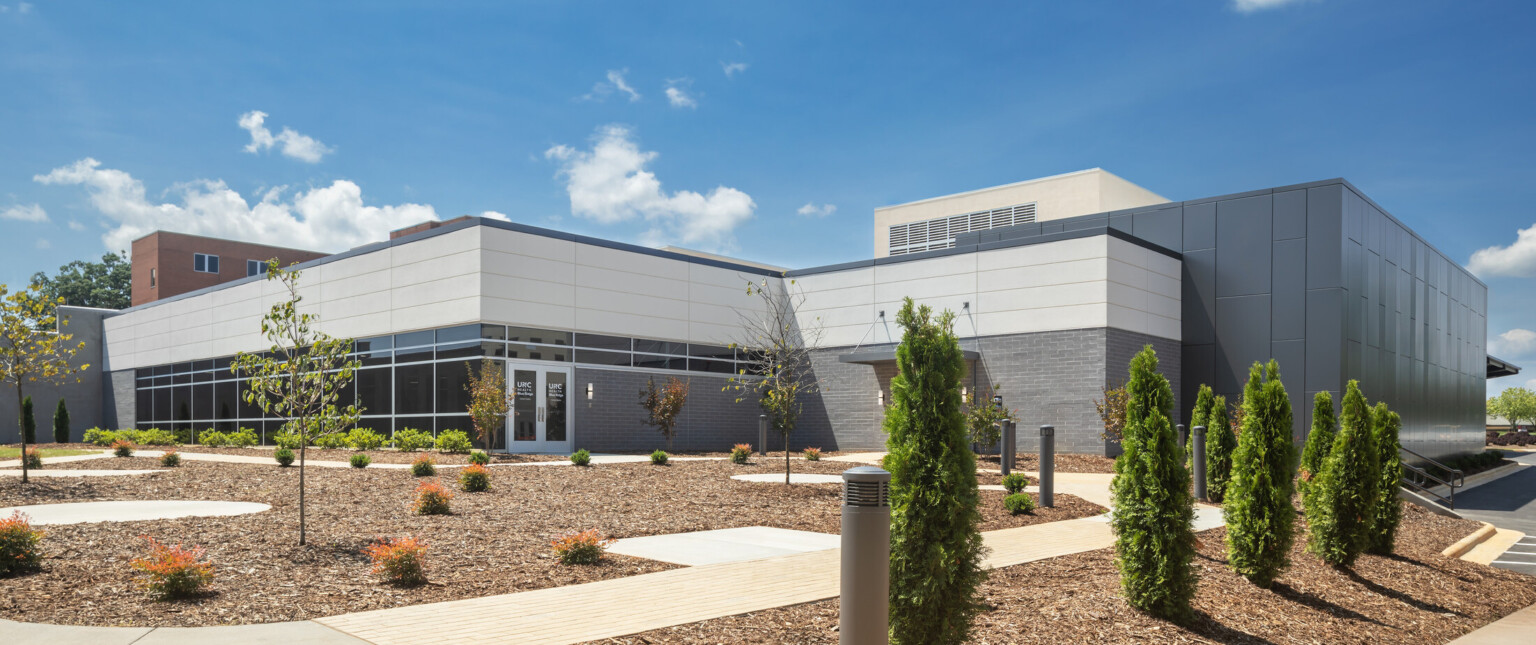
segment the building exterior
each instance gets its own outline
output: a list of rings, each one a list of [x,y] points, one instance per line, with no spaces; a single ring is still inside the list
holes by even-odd
[[[657,250],[494,220],[462,218],[301,264],[304,304],[333,336],[352,338],[362,366],[349,396],[365,409],[361,425],[377,429],[469,430],[464,385],[469,371],[487,357],[507,372],[514,396],[514,418],[497,437],[497,447],[516,451],[651,450],[662,440],[643,424],[638,392],[647,380],[676,376],[692,383],[675,447],[718,450],[757,438],[758,407],[725,388],[729,377],[751,364],[733,345],[763,304],[743,288],[749,282],[790,294],[800,330],[819,337],[814,369],[823,391],[808,400],[792,445],[848,450],[883,447],[880,425],[895,371],[896,313],[905,297],[956,314],[955,326],[971,368],[965,389],[995,385],[1024,428],[1054,424],[1062,451],[1115,453],[1119,447],[1103,439],[1093,400],[1124,380],[1130,357],[1144,345],[1153,346],[1174,389],[1181,422],[1201,382],[1236,401],[1251,363],[1276,358],[1292,398],[1296,438],[1305,438],[1312,394],[1359,379],[1366,395],[1404,413],[1404,445],[1434,457],[1481,448],[1484,382],[1496,369],[1485,353],[1487,288],[1341,179],[1172,203],[1098,170],[1141,206],[955,233],[946,247],[795,271],[681,250]],[[282,293],[258,275],[102,315],[90,374],[103,394],[99,425],[188,429],[250,427],[269,439],[282,424],[239,401],[241,383],[227,368],[235,353],[264,350],[258,320]],[[920,202],[963,211],[1010,208],[1020,193],[997,189]],[[1499,374],[1519,370],[1500,361]]]
[[[283,265],[314,260],[326,256],[321,253],[162,231],[158,231],[132,241],[131,304],[137,306],[189,292],[245,278],[265,271],[264,263],[275,258]]]

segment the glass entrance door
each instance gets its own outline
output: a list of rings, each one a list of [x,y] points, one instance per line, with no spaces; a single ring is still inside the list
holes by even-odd
[[[571,416],[568,401],[568,386],[572,379],[570,367],[555,367],[548,364],[508,362],[508,383],[513,397],[509,412],[507,445],[512,452],[530,452],[563,453],[570,452],[571,440]]]

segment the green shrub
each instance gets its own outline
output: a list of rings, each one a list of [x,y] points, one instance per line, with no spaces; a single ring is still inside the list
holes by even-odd
[[[947,311],[935,319],[929,306],[918,307],[907,297],[896,319],[904,332],[897,350],[897,374],[891,381],[891,404],[885,411],[883,427],[888,436],[885,466],[891,473],[890,641],[899,645],[921,643],[952,644],[966,642],[974,616],[982,608],[979,589],[987,574],[981,563],[986,551],[978,527],[980,516],[975,457],[962,408],[960,384],[967,367],[953,327],[953,314]]]
[[[213,428],[209,428],[198,435],[197,443],[203,446],[210,447],[221,447],[226,446],[228,442],[227,437],[224,433],[217,431]]]
[[[396,448],[406,452],[430,449],[434,446],[433,437],[428,433],[412,428],[404,428],[395,432],[393,439]]]
[[[42,468],[43,464],[39,449],[32,447],[28,447],[23,456],[23,460],[27,469],[37,469]]]
[[[752,449],[750,444],[743,443],[734,445],[729,454],[731,463],[740,465],[748,464]]]
[[[173,449],[164,452],[160,458],[159,462],[162,467],[176,467],[180,465],[181,461],[181,457],[178,452]]]
[[[445,430],[438,434],[435,444],[436,450],[443,453],[465,453],[471,451],[472,445],[467,434],[462,430]]]
[[[1013,494],[1022,493],[1026,487],[1030,485],[1028,477],[1019,473],[1011,473],[1002,477],[1002,485],[1008,493]]]
[[[369,428],[354,428],[345,435],[345,444],[352,449],[361,451],[376,450],[382,447],[385,441],[383,436]]]
[[[822,455],[822,451],[820,448],[810,447],[806,447],[803,452],[804,459],[808,461],[819,461]]]
[[[125,439],[119,439],[113,442],[112,446],[113,450],[113,454],[117,457],[131,457],[134,452],[135,446],[132,442]]]
[[[652,452],[650,456],[650,460],[653,465],[666,465],[670,456],[664,451],[659,449]]]
[[[413,460],[411,467],[411,471],[414,477],[421,477],[432,476],[436,474],[435,463],[432,458],[426,455],[422,455]]]
[[[274,442],[279,448],[283,448],[291,450],[296,450],[302,447],[303,442],[301,436],[297,433],[289,431],[281,431],[273,437]]]
[[[1370,542],[1373,517],[1372,510],[1377,502],[1379,457],[1371,439],[1371,411],[1359,389],[1358,381],[1350,380],[1343,400],[1341,426],[1319,476],[1315,481],[1315,500],[1308,514],[1309,531],[1308,550],[1330,565],[1349,567]]]
[[[70,416],[64,399],[60,398],[56,407],[53,419],[54,441],[57,443],[69,443],[70,439],[70,434],[69,430],[70,422]]]
[[[98,427],[94,427],[87,430],[83,437],[83,441],[94,445],[104,447],[108,446],[118,438],[118,433],[111,430],[105,430]]]
[[[606,540],[595,528],[584,531],[560,536],[551,543],[561,563],[566,565],[587,564],[597,564],[603,556],[606,549],[614,540],[610,538]]]
[[[1312,421],[1302,454],[1297,488],[1301,495],[1304,508],[1311,504],[1312,481],[1320,475],[1324,461],[1332,447],[1336,434],[1337,422],[1331,392],[1321,391],[1315,395]]]
[[[1296,459],[1292,436],[1292,413],[1287,393],[1280,379],[1278,363],[1272,359],[1265,368],[1254,362],[1244,390],[1242,404],[1242,430],[1233,458],[1232,477],[1227,487],[1223,510],[1228,529],[1227,540],[1229,563],[1234,570],[1258,586],[1267,588],[1289,564],[1289,554],[1294,541],[1293,479]]]
[[[0,577],[5,577],[17,572],[36,569],[40,563],[41,554],[38,548],[44,532],[31,529],[29,517],[19,511],[14,511],[11,516],[0,520]]]
[[[1389,556],[1395,549],[1395,537],[1402,518],[1402,503],[1399,498],[1401,482],[1400,439],[1401,418],[1397,413],[1389,410],[1385,403],[1378,403],[1373,414],[1373,445],[1378,453],[1377,488],[1377,503],[1374,507],[1371,534],[1366,547],[1369,552]],[[1499,458],[1498,451],[1489,451]]]
[[[1191,412],[1189,428],[1192,437],[1193,428],[1199,426],[1206,427],[1208,437],[1212,429],[1211,412],[1215,407],[1214,394],[1210,386],[1202,383],[1198,388],[1196,400]],[[1192,466],[1192,450],[1189,450],[1190,446],[1185,447],[1190,454],[1186,456],[1186,464]]]
[[[1206,457],[1205,463],[1206,467],[1207,494],[1210,500],[1221,502],[1225,499],[1232,473],[1233,457],[1238,441],[1229,421],[1227,411],[1227,399],[1223,396],[1214,396],[1213,406],[1207,418],[1210,424],[1207,430],[1205,447]]]
[[[416,499],[413,508],[417,515],[446,515],[451,514],[450,504],[453,494],[441,485],[435,482],[421,482],[416,491]]]
[[[488,453],[480,450],[472,450],[469,455],[468,458],[469,463],[472,464],[484,466],[489,464],[490,460]]]
[[[1006,495],[1003,502],[1005,509],[1009,511],[1012,515],[1016,515],[1026,513],[1032,513],[1035,508],[1035,502],[1032,496],[1026,493],[1015,493]]]
[[[589,451],[585,449],[580,449],[571,454],[570,461],[577,466],[587,466],[590,464],[591,458]]]
[[[489,471],[484,465],[472,464],[462,470],[459,477],[461,488],[466,492],[482,492],[488,490],[490,481]]]
[[[170,431],[157,428],[142,430],[136,430],[126,429],[118,431],[118,438],[125,438],[138,445],[150,445],[161,446],[178,445],[180,442],[176,435]]]
[[[260,439],[254,430],[247,428],[241,428],[237,431],[225,434],[226,444],[232,447],[254,447],[260,443]]]
[[[25,396],[22,402],[21,415],[21,423],[23,443],[36,443],[36,423],[34,413],[34,405],[31,396]]]
[[[294,462],[295,456],[293,450],[285,446],[279,446],[274,452],[274,458],[281,467],[288,467]]]
[[[1191,615],[1190,602],[1196,590],[1196,573],[1192,563],[1195,553],[1195,540],[1191,525],[1194,513],[1190,477],[1170,419],[1174,395],[1168,380],[1157,371],[1159,361],[1153,348],[1148,344],[1130,362],[1125,425],[1122,442],[1123,454],[1116,459],[1112,488],[1114,507],[1111,522],[1116,538],[1115,558],[1126,600],[1135,608],[1164,619],[1184,619]]]
[[[352,467],[360,469],[365,468],[371,463],[371,459],[366,453],[355,453],[349,457],[349,462]]]
[[[319,448],[326,449],[342,449],[348,447],[348,442],[349,434],[340,432],[332,432],[312,437],[312,445]]]

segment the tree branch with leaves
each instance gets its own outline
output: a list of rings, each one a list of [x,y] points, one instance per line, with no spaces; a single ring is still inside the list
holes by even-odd
[[[267,353],[238,353],[230,369],[235,375],[248,378],[243,399],[269,415],[287,419],[283,429],[299,438],[299,545],[306,545],[305,464],[307,446],[319,438],[346,430],[357,423],[361,410],[355,405],[341,405],[340,394],[353,379],[361,361],[347,355],[352,352],[353,340],[333,338],[316,328],[319,321],[315,314],[300,312],[299,271],[280,267],[276,259],[268,262],[267,280],[281,283],[288,295],[287,299],[275,303],[261,321],[261,331],[271,344]]]
[[[466,388],[470,401],[467,411],[473,422],[477,436],[481,441],[487,453],[492,449],[494,433],[503,427],[510,407],[509,394],[506,381],[506,368],[502,363],[488,358],[484,358],[477,373],[472,368]]]
[[[790,484],[790,438],[800,418],[804,399],[821,391],[813,369],[813,354],[818,349],[822,334],[819,317],[808,327],[801,327],[795,313],[805,301],[804,293],[791,293],[795,280],[787,280],[780,289],[765,279],[762,283],[747,283],[746,294],[758,297],[759,308],[739,313],[742,340],[731,345],[747,356],[747,367],[740,368],[723,389],[736,392],[738,403],[754,395],[773,429],[783,438],[785,465],[785,483]]]
[[[69,318],[57,316],[57,307],[64,303],[62,298],[48,297],[37,285],[11,292],[7,285],[0,284],[0,383],[14,386],[19,415],[23,411],[24,384],[62,384],[73,376],[79,382],[77,374],[89,368],[89,364],[72,365],[73,357],[86,346],[84,342],[74,343],[72,334],[64,332]],[[21,443],[21,455],[25,456],[28,442],[22,419],[18,418],[17,430]],[[23,457],[21,482],[29,483],[27,460]]]
[[[658,387],[653,378],[648,378],[646,387],[639,392],[640,404],[647,412],[646,424],[658,430],[666,441],[666,450],[670,452],[673,448],[673,439],[675,435],[677,419],[685,405],[689,390],[688,383],[675,377],[669,377],[664,386]]]

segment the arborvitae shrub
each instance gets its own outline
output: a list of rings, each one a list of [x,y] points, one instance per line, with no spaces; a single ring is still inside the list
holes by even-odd
[[[1374,445],[1378,454],[1377,488],[1378,502],[1374,509],[1371,534],[1367,549],[1371,553],[1386,555],[1394,552],[1396,532],[1402,518],[1402,503],[1398,496],[1401,483],[1401,469],[1399,432],[1401,427],[1400,416],[1386,407],[1385,403],[1378,403],[1373,419]]]
[[[929,307],[917,307],[909,297],[896,318],[904,333],[897,351],[897,375],[891,380],[891,401],[882,424],[888,436],[888,452],[883,465],[891,472],[890,635],[893,644],[948,644],[965,642],[980,606],[979,587],[987,576],[981,562],[985,549],[978,527],[980,516],[975,459],[961,406],[960,383],[966,364],[952,325],[953,315],[947,312],[934,319]]]
[[[1370,542],[1374,508],[1377,502],[1379,457],[1371,437],[1371,411],[1359,389],[1357,381],[1350,380],[1343,400],[1341,426],[1320,475],[1314,482],[1314,504],[1308,510],[1309,535],[1308,550],[1330,565],[1349,567]]]
[[[1242,428],[1233,457],[1232,476],[1228,484],[1223,508],[1227,526],[1227,542],[1229,561],[1233,569],[1256,585],[1267,588],[1289,564],[1289,553],[1294,541],[1293,479],[1296,457],[1292,437],[1292,413],[1287,393],[1281,381],[1277,362],[1271,359],[1266,370],[1257,363],[1251,367],[1242,402]]]
[[[1337,423],[1331,393],[1327,391],[1320,391],[1315,395],[1312,421],[1302,454],[1298,484],[1304,507],[1311,504],[1312,482],[1320,475],[1324,461],[1332,447],[1336,434]]]
[[[33,402],[31,396],[27,396],[23,399],[21,412],[22,434],[25,443],[36,443],[36,424],[34,415]]]
[[[1201,384],[1198,389],[1196,400],[1192,409],[1188,430],[1193,437],[1193,428],[1199,426],[1206,427],[1208,440],[1212,431],[1211,414],[1215,407],[1214,392],[1207,384]],[[1186,463],[1192,466],[1192,438],[1191,445],[1186,445]]]
[[[70,420],[69,413],[64,399],[60,397],[54,414],[53,421],[54,441],[57,443],[68,443],[70,440],[70,434],[69,430]]]
[[[1032,496],[1026,493],[1013,493],[1005,496],[1004,501],[1004,507],[1013,515],[1017,515],[1025,513],[1031,513],[1035,507],[1035,502]]]
[[[1116,537],[1115,559],[1126,600],[1137,609],[1165,619],[1185,619],[1191,615],[1190,601],[1196,591],[1197,575],[1192,563],[1195,553],[1191,480],[1170,419],[1174,396],[1167,379],[1157,372],[1158,360],[1150,344],[1131,360],[1127,386],[1128,401],[1122,446],[1125,452],[1116,459],[1112,491],[1115,502],[1111,521]]]
[[[1210,499],[1216,502],[1224,502],[1231,477],[1233,457],[1238,441],[1227,415],[1227,402],[1224,396],[1215,396],[1213,402],[1213,407],[1208,417],[1205,448],[1206,456],[1205,464],[1206,468],[1207,492]]]
[[[1018,473],[1011,473],[1002,477],[1002,484],[1007,493],[1022,493],[1029,484],[1029,479],[1025,475]]]

